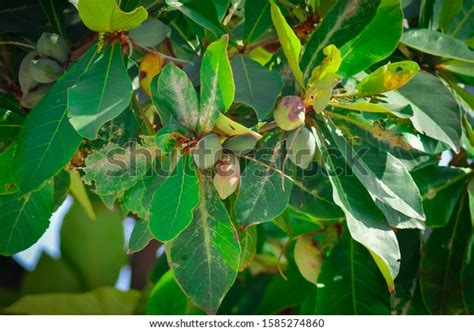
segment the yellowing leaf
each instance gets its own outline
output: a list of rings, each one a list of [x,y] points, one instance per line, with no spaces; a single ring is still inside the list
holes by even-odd
[[[323,60],[321,65],[316,67],[315,68],[312,73],[311,79],[310,80],[310,84],[318,80],[323,78],[326,74],[331,73],[337,73],[341,65],[341,54],[339,50],[335,45],[331,44],[324,48],[323,53],[326,56]]]
[[[323,256],[322,252],[317,246],[311,234],[304,234],[299,236],[296,242],[294,254],[295,262],[303,277],[310,282],[316,285],[318,277],[321,271]]]
[[[312,106],[317,113],[325,109],[330,101],[332,94],[333,89],[339,79],[338,75],[332,72],[326,72],[324,76],[320,79],[314,83],[309,85],[308,90],[305,97],[305,104],[308,106]]]
[[[153,53],[149,53],[144,56],[140,62],[139,71],[140,86],[147,96],[151,96],[150,86],[152,79],[156,76],[161,72],[162,62],[160,55]]]
[[[80,0],[77,6],[81,20],[91,30],[99,32],[111,32],[124,30],[128,30],[137,27],[148,18],[148,14],[145,8],[141,6],[130,12],[123,12],[115,0]]]
[[[402,62],[390,63],[379,68],[370,74],[358,83],[356,87],[359,95],[366,96],[374,95],[397,89],[401,87],[411,80],[419,70],[419,67],[417,63],[412,61],[400,61]]]
[[[295,33],[287,23],[278,6],[271,0],[271,15],[273,23],[277,32],[280,43],[284,53],[288,61],[290,67],[300,88],[303,89],[303,75],[299,65],[299,58],[301,51],[301,44]]]

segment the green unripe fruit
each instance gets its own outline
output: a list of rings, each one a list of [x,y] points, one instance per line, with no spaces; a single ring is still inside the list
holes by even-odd
[[[305,127],[302,127],[289,133],[288,137],[286,141],[286,146],[288,157],[295,165],[303,169],[307,169],[313,159],[315,153],[316,147],[316,143],[315,138],[313,134],[310,130]]]
[[[42,98],[47,92],[50,86],[51,85],[42,85],[32,90],[26,92],[22,94],[21,102],[22,106],[31,109],[35,107],[36,105]]]
[[[153,18],[149,18],[144,22],[140,26],[129,31],[129,38],[138,45],[142,47],[154,47],[161,43],[168,35],[171,31],[170,27],[163,23],[157,19]]]
[[[279,103],[273,112],[274,118],[278,126],[283,130],[287,131],[291,131],[303,125],[305,121],[305,106],[304,101],[300,98],[296,96],[286,96],[281,99]]]
[[[50,83],[56,81],[63,73],[63,68],[56,61],[49,59],[43,58],[38,59],[34,59],[31,61],[30,70],[32,76],[34,80],[38,81],[40,83]]]
[[[235,192],[239,184],[240,178],[240,166],[239,161],[234,155],[230,154],[224,154],[221,158],[217,163],[215,169],[216,172],[213,179],[213,184],[222,201]]]
[[[20,65],[19,70],[19,82],[23,93],[26,93],[34,88],[38,85],[38,82],[34,80],[31,74],[31,61],[39,54],[35,51],[31,51],[24,57]]]
[[[202,138],[196,145],[193,149],[192,153],[194,161],[198,167],[202,170],[206,170],[212,168],[218,160],[219,160],[223,153],[222,145],[221,145],[219,137],[215,133],[210,133]]]
[[[37,50],[40,56],[45,57],[49,57],[54,59],[63,64],[68,60],[69,56],[69,51],[68,47],[66,43],[59,35],[52,33],[46,33],[46,32],[42,34],[37,43]]]
[[[241,134],[243,135],[238,135],[230,137],[224,142],[223,146],[224,150],[228,150],[235,153],[240,154],[246,154],[252,151],[255,147],[257,143],[257,139],[253,135],[249,134]]]

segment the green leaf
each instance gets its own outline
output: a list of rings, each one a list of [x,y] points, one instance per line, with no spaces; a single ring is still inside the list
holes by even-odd
[[[448,31],[453,21],[456,17],[463,9],[463,0],[451,0],[449,1],[444,1],[442,5],[438,20],[438,27],[444,31]]]
[[[222,36],[225,33],[218,19],[215,4],[210,0],[192,0],[188,1],[172,0],[165,0],[165,2],[170,8],[175,9],[179,11],[184,15],[200,26],[214,33],[218,37]]]
[[[314,163],[306,170],[297,168],[293,178],[293,187],[290,202],[291,207],[300,212],[308,214],[316,219],[325,221],[327,220],[342,219],[344,215],[341,209],[336,205],[332,199],[333,194],[331,185],[328,176],[325,174],[324,169],[315,163]]]
[[[315,285],[317,285],[317,281],[320,273],[323,260],[323,253],[318,246],[317,242],[313,239],[313,235],[309,234],[303,234],[298,237],[295,245],[294,252],[294,257],[296,264],[302,275],[306,280]]]
[[[472,314],[474,311],[474,288],[472,280],[474,277],[474,223],[474,182],[472,178],[467,187],[468,194],[470,215],[472,228],[471,229],[471,237],[465,254],[463,270],[462,271],[461,285],[463,289],[463,297],[465,306],[469,314]]]
[[[153,196],[156,191],[167,178],[167,176],[163,176],[163,173],[168,173],[170,170],[162,166],[170,162],[169,159],[161,158],[161,162],[156,164],[157,166],[155,171],[139,180],[131,189],[124,194],[124,207],[125,209],[134,213],[140,218],[147,221],[149,220],[149,211]]]
[[[244,33],[244,43],[251,44],[258,40],[271,26],[272,22],[270,11],[270,5],[271,1],[267,0],[255,0],[251,1],[245,1],[245,10]]]
[[[364,315],[375,314],[379,315],[391,313],[390,304],[390,296],[385,286],[384,281],[370,255],[364,247],[350,238],[349,231],[344,229],[341,242],[333,249],[328,259],[324,261],[321,272],[318,279],[318,289],[316,299],[315,314],[337,314],[339,315],[360,314]]]
[[[408,170],[404,167],[403,163],[390,154],[379,150],[363,143],[355,144],[350,145],[344,136],[337,129],[328,122],[328,128],[333,140],[356,176],[369,193],[374,201],[387,218],[387,221],[391,226],[399,228],[424,228],[425,215],[422,206],[422,201],[420,193]]]
[[[197,133],[199,117],[199,108],[197,95],[192,83],[185,72],[172,63],[166,65],[159,76],[156,84],[156,88],[152,88],[152,97],[154,105],[158,110],[163,124],[170,123],[170,118],[174,118],[178,123]]]
[[[323,58],[323,50],[327,45],[334,44],[338,48],[342,47],[345,43],[354,38],[365,28],[373,18],[380,4],[380,0],[363,0],[359,1],[345,0],[340,0],[333,6],[325,16],[322,22],[311,36],[306,46],[301,62],[301,67],[303,71],[304,82],[308,81],[314,68],[319,65]]]
[[[26,275],[22,283],[22,294],[61,293],[69,293],[82,292],[83,288],[78,277],[72,268],[62,259],[55,259],[44,253],[43,253],[34,271]]]
[[[292,185],[291,181],[279,171],[283,163],[282,148],[282,141],[273,138],[268,144],[264,146],[266,152],[259,155],[257,159],[250,161],[245,168],[241,175],[240,188],[235,204],[236,221],[242,226],[246,226],[264,222],[268,222],[280,214],[286,209],[291,195]]]
[[[2,221],[2,229],[0,232],[0,254],[5,255],[11,255],[24,250],[34,244],[44,233],[49,226],[50,217],[53,211],[54,200],[53,199],[53,181],[46,183],[41,189],[23,196],[21,193],[16,193],[0,196],[0,218]]]
[[[67,89],[75,84],[85,70],[95,57],[96,48],[92,47],[88,52],[57,81],[29,114],[23,125],[22,129],[18,138],[15,162],[17,169],[15,176],[15,182],[21,191],[26,192],[34,190],[46,180],[53,176],[66,166],[75,153],[82,139],[70,124],[67,117]]]
[[[87,157],[85,161],[83,181],[89,185],[94,185],[94,192],[100,196],[108,206],[112,205],[117,197],[121,197],[124,192],[131,188],[141,179],[146,175],[155,158],[157,151],[156,147],[143,147],[139,145],[123,148],[115,144],[110,144],[99,150],[94,151]]]
[[[96,216],[92,205],[84,185],[82,181],[79,173],[75,171],[70,171],[70,186],[69,190],[71,194],[75,200],[84,210],[89,218],[95,220]]]
[[[251,226],[239,231],[239,238],[241,249],[240,257],[239,262],[239,271],[242,271],[246,269],[254,258],[256,254],[257,246],[257,226]]]
[[[0,30],[3,32],[30,32],[37,30],[38,27],[45,23],[45,17],[37,0],[24,0],[22,1],[3,1],[0,5]]]
[[[399,269],[400,253],[396,237],[388,224],[386,224],[383,217],[378,210],[369,194],[359,181],[353,175],[348,175],[347,170],[343,171],[347,167],[342,161],[343,156],[337,153],[334,141],[328,146],[327,140],[331,141],[329,132],[325,131],[324,138],[319,131],[316,136],[318,146],[322,154],[325,166],[329,176],[330,181],[333,187],[333,197],[334,201],[344,212],[346,216],[346,221],[350,232],[353,239],[365,246],[369,251],[376,262],[386,281],[390,291],[394,291],[394,280],[398,273]]]
[[[378,69],[371,73],[359,82],[356,86],[359,95],[364,96],[371,96],[400,88],[410,81],[420,69],[417,63],[412,61],[399,61],[401,62],[390,63],[378,68]]]
[[[449,35],[436,31],[428,29],[419,29],[417,30],[408,30],[402,35],[401,42],[410,47],[425,53],[445,58],[454,59],[474,63],[474,51],[470,50],[466,44],[459,40]]]
[[[69,120],[72,125],[80,135],[92,140],[96,138],[99,130],[105,123],[117,117],[127,108],[130,103],[132,94],[132,84],[123,61],[121,46],[119,43],[114,43],[105,49],[100,59],[89,68],[73,87],[68,90],[68,112]]]
[[[152,234],[158,241],[169,241],[174,239],[188,227],[192,220],[193,216],[193,211],[199,203],[199,186],[197,186],[198,178],[196,174],[196,170],[190,159],[189,155],[180,158],[174,171],[160,186],[155,193],[150,208],[150,220],[149,227]]]
[[[408,118],[413,116],[413,112],[409,106],[403,106],[383,103],[379,104],[372,103],[361,101],[358,101],[350,103],[330,102],[329,105],[340,108],[347,109],[364,112],[373,113],[389,113],[401,118]]]
[[[301,44],[298,38],[292,29],[288,24],[286,20],[278,6],[273,2],[275,0],[270,0],[271,8],[271,17],[274,25],[277,32],[280,43],[284,53],[288,61],[290,67],[300,88],[303,89],[303,75],[299,63],[299,59],[301,51]]]
[[[0,195],[13,193],[19,191],[14,182],[14,174],[15,170],[14,159],[14,155],[16,144],[13,144],[8,147],[2,152],[0,154],[0,167],[2,170],[0,173]]]
[[[126,260],[123,227],[122,222],[123,218],[119,211],[112,212],[102,207],[95,209],[96,215],[97,216],[95,220],[90,219],[81,207],[74,203],[64,219],[60,234],[61,250],[62,258],[70,264],[78,274],[81,281],[81,285],[87,289],[92,289],[102,286],[114,286],[119,275],[120,269]]]
[[[147,247],[150,242],[153,238],[153,237],[149,229],[149,223],[146,221],[136,221],[134,227],[130,236],[128,247],[128,254],[135,253],[140,251]]]
[[[265,119],[273,109],[280,94],[283,87],[282,79],[276,71],[270,71],[258,63],[241,55],[236,55],[232,61],[232,68],[236,87],[235,96],[235,102],[245,104],[253,108],[257,114],[257,118],[261,121]],[[265,93],[260,92],[265,91]]]
[[[122,292],[114,288],[99,288],[92,291],[78,294],[48,294],[28,295],[21,298],[16,302],[2,311],[3,313],[12,314],[51,315],[129,315],[133,314],[138,303],[141,295],[139,291],[132,290],[127,292]]]
[[[410,104],[415,114],[410,119],[417,131],[447,144],[457,152],[460,150],[461,128],[461,120],[460,109],[458,104],[447,87],[436,77],[425,72],[420,72],[406,85],[396,92],[390,94],[389,102],[399,104]]]
[[[461,314],[466,312],[462,299],[461,273],[464,261],[464,255],[471,237],[471,232],[472,228],[470,220],[467,197],[464,195],[459,202],[456,210],[447,226],[442,228],[435,228],[432,232],[428,240],[422,257],[420,266],[421,270],[420,276],[421,292],[425,303],[428,309],[431,314]]]
[[[131,29],[138,26],[147,19],[148,15],[146,9],[141,6],[128,13],[121,10],[119,6],[115,0],[80,0],[77,6],[81,20],[91,30],[99,32],[112,32]]]
[[[200,70],[201,93],[200,98],[199,131],[202,135],[211,131],[218,117],[220,112],[225,112],[232,105],[235,94],[235,86],[232,71],[227,54],[228,35],[210,44],[207,48],[202,59]]]
[[[357,36],[346,43],[341,47],[342,59],[342,64],[338,72],[344,76],[348,77],[366,69],[372,65],[388,57],[396,48],[402,33],[402,29],[403,13],[400,4],[400,0],[382,0],[373,19]]]
[[[436,166],[434,165],[423,168],[412,173],[413,178],[417,185],[423,198],[423,206],[426,216],[426,225],[430,227],[442,227],[446,226],[453,213],[470,173],[468,169]]]
[[[212,178],[201,176],[199,180],[200,192],[200,202],[198,207],[194,210],[193,221],[176,239],[167,244],[167,256],[177,282],[191,300],[199,307],[209,313],[215,313],[219,307],[225,295],[235,281],[239,267],[240,246],[237,233],[231,222],[227,211],[214,190],[212,183]]]
[[[148,297],[146,308],[146,313],[149,315],[184,315],[187,313],[188,299],[176,282],[172,270],[168,270],[155,285]]]
[[[356,142],[360,140],[371,147],[378,149],[382,152],[389,153],[394,156],[403,163],[406,168],[411,171],[413,169],[422,165],[435,162],[432,156],[425,154],[414,148],[405,141],[403,136],[395,131],[380,127],[378,124],[372,121],[365,121],[360,118],[358,119],[331,112],[332,120],[344,133],[351,134],[354,138]]]

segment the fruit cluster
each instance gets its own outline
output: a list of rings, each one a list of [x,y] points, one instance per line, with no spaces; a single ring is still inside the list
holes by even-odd
[[[19,72],[19,81],[22,92],[22,105],[27,108],[33,108],[40,99],[44,96],[51,85],[54,82],[64,73],[65,66],[69,57],[69,49],[65,41],[59,35],[45,32],[41,36],[37,42],[36,49],[28,53],[23,59],[20,65]]]
[[[221,199],[225,199],[233,193],[237,189],[240,179],[240,164],[237,156],[246,154],[252,151],[256,145],[258,140],[253,134],[244,134],[232,136],[226,139],[222,145],[219,135],[214,133],[210,133],[201,138],[195,146],[192,151],[193,158],[196,165],[202,170],[209,170],[214,167],[215,172],[213,183]],[[314,157],[316,146],[316,142],[314,134],[309,129],[304,126],[305,122],[305,105],[303,100],[297,96],[284,96],[274,110],[274,119],[279,128],[285,131],[290,131],[286,140],[286,147],[288,158],[297,166],[303,169],[307,169]]]
[[[297,166],[303,169],[307,169],[314,157],[316,146],[316,141],[313,132],[304,126],[305,122],[305,105],[303,100],[297,96],[285,96],[280,101],[278,105],[274,110],[273,115],[278,127],[285,131],[289,131],[289,132],[286,142],[286,147],[288,158]]]

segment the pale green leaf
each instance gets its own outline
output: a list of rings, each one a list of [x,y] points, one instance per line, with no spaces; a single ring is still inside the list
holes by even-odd
[[[271,5],[271,16],[273,23],[277,32],[280,43],[298,85],[303,89],[303,75],[299,63],[299,59],[301,51],[301,44],[298,38],[292,29],[288,24],[286,20],[278,6],[272,1],[274,0],[269,0]]]
[[[112,32],[124,30],[128,30],[137,27],[148,18],[148,14],[145,8],[141,6],[130,12],[123,12],[115,0],[80,0],[77,6],[79,13],[79,15],[84,24],[91,30],[99,32]]]
[[[233,102],[235,94],[235,86],[232,71],[227,53],[228,36],[225,36],[208,46],[205,52],[201,63],[200,72],[201,91],[200,98],[199,131],[202,135],[211,131],[218,117],[220,112],[226,112]]]

